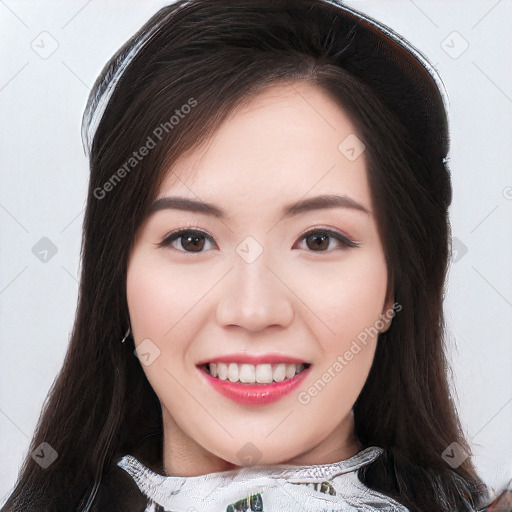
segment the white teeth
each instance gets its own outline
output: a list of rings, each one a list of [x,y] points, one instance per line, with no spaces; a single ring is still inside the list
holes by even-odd
[[[294,376],[295,375],[296,365],[294,364],[287,364],[286,366],[286,370],[285,374],[286,378],[290,378]]]
[[[239,369],[237,364],[235,363],[230,363],[228,369],[228,379],[232,382],[236,382],[238,381],[239,373]]]
[[[243,364],[240,366],[239,377],[240,382],[247,383],[254,383],[255,381],[255,369],[254,365],[247,364]]]
[[[221,363],[217,363],[217,366],[218,378],[222,380],[227,380],[228,376],[228,369],[226,364]]]
[[[274,381],[279,382],[283,381],[285,379],[286,371],[286,365],[284,364],[278,364],[276,368],[274,369],[273,373],[273,377]]]
[[[221,380],[228,380],[232,382],[253,383],[260,383],[262,384],[276,382],[280,382],[293,377],[304,370],[305,366],[302,364],[288,364],[284,363],[274,364],[258,364],[260,365],[230,363],[228,364],[219,362],[209,364],[209,372],[213,377],[217,377]]]
[[[255,375],[257,383],[270,383],[273,381],[272,368],[272,364],[260,364],[256,366]]]

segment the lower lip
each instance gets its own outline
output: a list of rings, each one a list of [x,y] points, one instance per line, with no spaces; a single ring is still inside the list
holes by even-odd
[[[199,368],[199,370],[213,387],[217,391],[224,396],[242,404],[251,405],[264,405],[275,401],[286,395],[299,386],[309,373],[312,367],[310,366],[301,372],[293,377],[280,382],[274,382],[271,384],[254,384],[234,383],[228,380],[222,380],[212,376],[204,369]]]

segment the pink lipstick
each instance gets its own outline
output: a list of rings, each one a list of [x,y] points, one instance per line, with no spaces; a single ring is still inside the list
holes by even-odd
[[[247,405],[264,405],[278,400],[297,388],[310,373],[311,364],[296,358],[279,354],[252,355],[246,354],[233,354],[214,357],[197,365],[203,378],[219,393],[235,402]],[[229,366],[229,379],[226,373]]]

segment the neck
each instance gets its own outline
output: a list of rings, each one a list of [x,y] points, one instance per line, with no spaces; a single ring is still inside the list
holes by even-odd
[[[227,461],[205,449],[195,441],[186,435],[176,424],[166,409],[162,408],[164,438],[163,443],[163,474],[170,476],[191,477],[240,468],[240,466]],[[355,434],[353,413],[350,413],[334,432],[308,450],[290,458],[278,461],[274,464],[309,465],[328,464],[348,459],[358,453],[364,447]]]

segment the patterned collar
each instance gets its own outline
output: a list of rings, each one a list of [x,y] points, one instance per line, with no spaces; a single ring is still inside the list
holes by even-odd
[[[348,459],[333,463],[318,465],[291,465],[253,466],[192,477],[163,476],[149,469],[132,455],[125,455],[118,463],[133,479],[142,493],[149,499],[146,512],[234,512],[243,511],[280,512],[287,510],[356,512],[365,511],[408,512],[407,508],[385,495],[367,487],[357,478],[357,469],[369,464],[383,453],[383,449],[378,447],[367,447]]]

